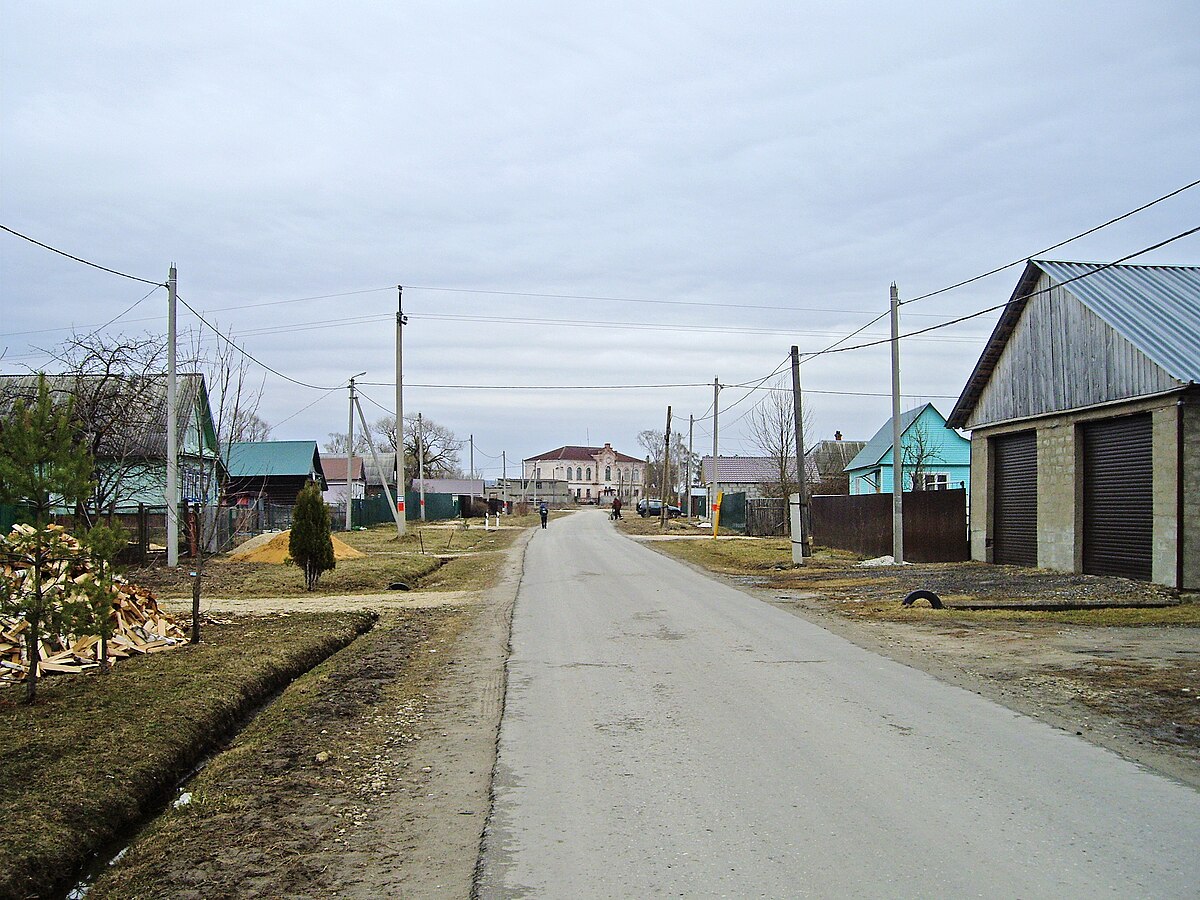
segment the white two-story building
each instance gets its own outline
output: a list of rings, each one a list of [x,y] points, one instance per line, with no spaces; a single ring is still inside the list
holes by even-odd
[[[523,474],[525,479],[550,479],[567,482],[569,492],[577,502],[609,504],[615,496],[620,496],[624,502],[634,501],[643,496],[646,462],[613,449],[609,442],[602,447],[564,446],[523,460]]]

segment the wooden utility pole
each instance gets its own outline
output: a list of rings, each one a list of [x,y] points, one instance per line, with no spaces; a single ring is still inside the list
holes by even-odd
[[[352,530],[352,501],[353,497],[352,484],[352,469],[354,438],[354,424],[356,397],[355,386],[357,375],[349,379],[349,417],[347,437],[346,464],[346,486],[345,519],[344,530],[348,532]],[[358,375],[366,375],[364,371]]]
[[[809,490],[807,482],[805,462],[805,446],[803,428],[803,411],[798,346],[791,346],[791,361],[794,407],[794,418],[796,457],[803,552],[804,557],[812,557],[811,515]]]
[[[691,519],[692,508],[691,493],[692,471],[693,444],[694,432],[694,415],[689,415],[689,431],[688,454],[686,462],[685,487],[684,486],[686,507],[684,514],[687,518]]]
[[[719,494],[718,475],[718,427],[719,397],[720,387],[718,378],[714,378],[713,423],[713,438],[711,484],[711,490],[709,500],[709,512],[710,520],[713,524],[713,537],[717,536],[717,507]]]
[[[890,288],[892,409],[893,501],[893,561],[898,565],[903,563],[903,455],[901,446],[902,434],[900,415],[899,312],[898,286],[893,282]]]
[[[418,472],[420,483],[419,506],[420,519],[423,524],[426,520],[425,491],[425,478],[424,459],[425,453],[422,415],[419,411],[417,418],[417,425],[416,442],[418,461]]]

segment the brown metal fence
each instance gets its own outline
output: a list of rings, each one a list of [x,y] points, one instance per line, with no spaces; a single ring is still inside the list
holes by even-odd
[[[966,491],[962,489],[908,492],[903,493],[904,529],[904,556],[907,561],[918,562],[964,561],[970,559],[966,517]],[[846,550],[870,557],[892,554],[892,494],[867,494],[863,495],[813,496],[811,511],[814,544]]]

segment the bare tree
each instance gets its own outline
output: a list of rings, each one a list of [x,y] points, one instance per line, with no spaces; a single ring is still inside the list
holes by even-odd
[[[899,480],[902,491],[906,478],[911,491],[927,490],[927,475],[931,464],[944,461],[941,451],[943,445],[936,435],[930,430],[925,422],[917,421],[902,438],[901,444],[902,448],[901,457],[903,469]]]
[[[673,497],[683,485],[687,469],[688,449],[680,432],[672,430],[670,451],[669,484],[664,484],[664,434],[662,430],[646,429],[638,434],[637,442],[646,452],[647,465],[645,477],[645,488],[649,495]],[[692,468],[694,474],[698,469],[697,457],[692,454]]]
[[[346,455],[348,436],[346,432],[330,432],[326,441],[322,446],[323,452],[330,455],[343,457]],[[354,454],[359,456],[369,453],[370,446],[365,436],[360,433],[356,433],[354,443]]]
[[[763,455],[771,461],[772,478],[764,487],[764,492],[769,496],[785,499],[800,489],[796,461],[794,401],[790,386],[786,386],[781,378],[752,409],[748,417],[748,421],[751,439]],[[806,441],[811,423],[806,415],[803,425]]]

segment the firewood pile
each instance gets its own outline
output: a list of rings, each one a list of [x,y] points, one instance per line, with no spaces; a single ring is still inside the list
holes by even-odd
[[[151,592],[115,576],[110,590],[103,588],[102,603],[111,596],[110,635],[106,644],[109,663],[138,654],[161,652],[186,642],[186,633],[160,610]],[[34,529],[19,524],[5,541],[9,552],[0,561],[0,588],[10,594],[0,617],[0,685],[22,682],[28,673],[27,632],[30,624],[12,602],[21,592],[32,590],[32,565],[12,549],[31,538]],[[43,594],[52,599],[48,606],[53,609],[53,597],[65,608],[86,582],[94,591],[100,582],[98,567],[79,542],[61,529],[51,527],[55,552],[41,568]],[[55,634],[52,621],[71,622],[70,615],[46,615],[41,622],[38,674],[82,672],[100,667],[102,642],[99,634],[74,634],[70,629],[83,630],[69,624]]]

